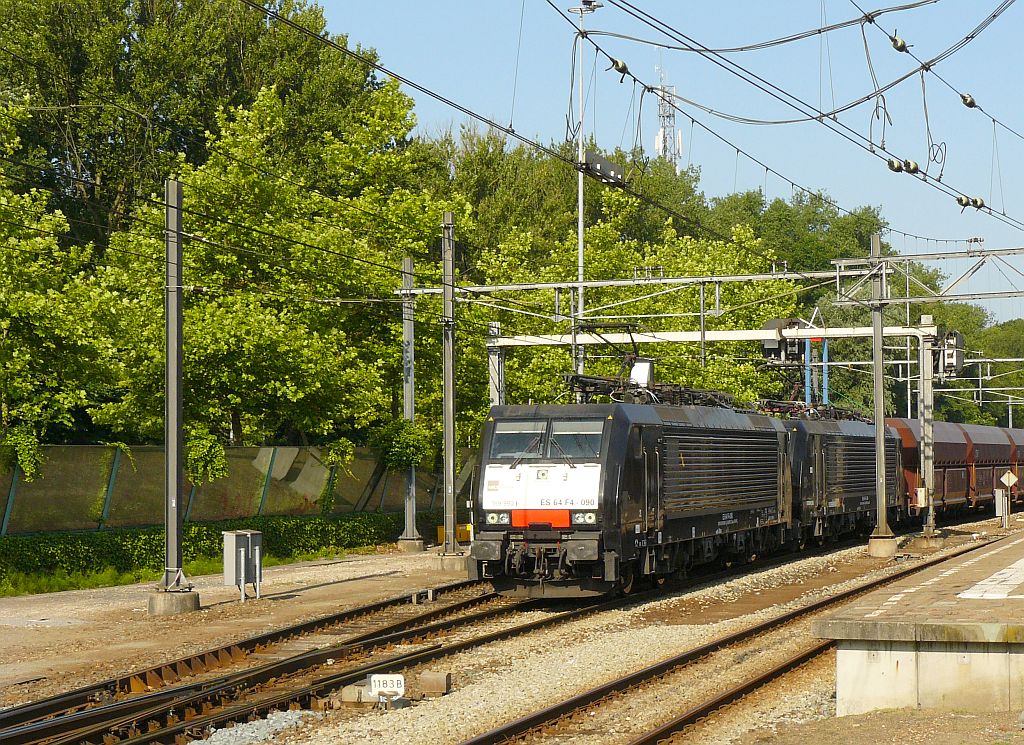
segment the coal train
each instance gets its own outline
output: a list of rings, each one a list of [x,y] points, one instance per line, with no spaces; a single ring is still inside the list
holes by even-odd
[[[813,411],[787,418],[720,406],[610,403],[492,407],[483,429],[480,470],[472,501],[474,537],[468,561],[470,577],[490,579],[503,594],[536,597],[577,597],[632,590],[639,581],[659,583],[699,565],[747,558],[857,532],[868,533],[875,524],[875,425],[864,421],[816,418]],[[972,510],[990,504],[1006,470],[1018,474],[1024,451],[1024,430],[935,422],[935,505],[937,510]],[[920,429],[917,420],[891,419],[886,421],[886,502],[891,522],[919,519],[925,507],[918,499]]]

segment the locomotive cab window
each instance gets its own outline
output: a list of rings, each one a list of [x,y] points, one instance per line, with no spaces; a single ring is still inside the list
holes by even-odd
[[[547,423],[543,421],[531,420],[508,420],[496,422],[492,438],[490,456],[495,459],[506,458],[542,458]]]
[[[600,454],[604,420],[552,421],[548,456],[553,457],[564,456],[575,459],[597,459]]]

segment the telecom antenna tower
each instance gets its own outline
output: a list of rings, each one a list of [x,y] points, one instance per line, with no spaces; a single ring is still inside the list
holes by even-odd
[[[676,94],[675,86],[668,86],[665,81],[664,69],[659,66],[658,71],[660,82],[657,90],[659,127],[655,142],[655,149],[656,155],[670,161],[678,172],[682,154],[682,133],[676,129],[675,120],[675,109],[669,98]]]

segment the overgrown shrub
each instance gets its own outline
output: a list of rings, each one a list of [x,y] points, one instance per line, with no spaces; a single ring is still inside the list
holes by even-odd
[[[387,424],[371,432],[369,444],[380,452],[381,458],[385,467],[391,470],[400,470],[421,466],[431,459],[434,451],[431,432],[420,424],[410,422],[404,419],[393,419]]]
[[[353,513],[334,517],[263,516],[206,523],[185,523],[182,535],[183,560],[187,562],[201,557],[214,558],[222,555],[222,531],[248,529],[262,531],[264,552],[280,557],[312,553],[329,549],[349,549],[396,541],[403,528],[402,513]],[[123,573],[141,570],[160,570],[164,565],[164,533],[162,528],[116,529],[91,532],[60,532],[0,537],[0,583],[8,573],[43,574],[61,570],[69,574],[77,572],[87,573],[113,569]],[[418,517],[419,530],[430,537],[442,518],[439,513],[421,513]]]

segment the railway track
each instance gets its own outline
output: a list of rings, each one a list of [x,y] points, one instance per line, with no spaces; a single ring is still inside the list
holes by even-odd
[[[660,679],[688,670],[724,650],[778,631],[823,610],[831,608],[871,590],[984,546],[985,542],[951,554],[926,561],[885,577],[866,582],[853,588],[789,611],[762,622],[721,637],[524,716],[465,741],[462,745],[485,745],[536,739],[542,740],[546,734],[569,736],[574,726],[589,719],[589,715],[618,697],[640,692]],[[718,692],[632,740],[629,745],[647,745],[667,741],[717,710],[740,699],[827,651],[834,643],[827,641],[811,643],[780,662],[759,671],[728,690]]]
[[[543,601],[505,599],[488,593],[382,627],[331,646],[317,648],[264,663],[242,671],[180,685],[170,685],[145,693],[75,708],[0,729],[0,741],[8,745],[51,745],[131,743],[178,743],[201,737],[216,728],[288,708],[317,706],[332,693],[375,672],[399,672],[461,651],[578,618],[584,615],[620,607],[652,594],[605,600],[550,613],[536,620],[472,634],[468,638],[430,643],[435,638],[484,626],[506,615],[538,607]],[[415,649],[395,654],[396,644],[417,643]],[[426,623],[445,614],[453,617]],[[484,604],[489,607],[463,612]]]
[[[60,743],[180,742],[226,724],[261,716],[281,708],[314,705],[333,692],[372,673],[405,670],[451,654],[598,612],[620,608],[662,595],[658,590],[598,601],[551,614],[543,619],[477,635],[462,641],[436,644],[395,656],[387,653],[396,645],[450,634],[509,615],[544,605],[551,607],[550,601],[504,599],[482,589],[484,584],[466,581],[429,590],[441,607],[419,605],[428,591],[401,596],[301,623],[63,694],[0,712],[0,742],[11,745],[56,745]],[[775,560],[692,577],[685,585],[707,584],[790,561],[787,556]],[[247,666],[242,671],[226,672],[231,666]],[[338,670],[330,675],[318,677],[326,669]]]
[[[318,706],[343,686],[363,680],[368,674],[402,672],[455,653],[591,614],[620,608],[663,595],[656,590],[560,610],[547,603],[548,614],[541,619],[490,630],[502,617],[537,608],[543,601],[499,598],[482,583],[466,581],[431,589],[434,605],[420,605],[429,591],[393,598],[288,627],[43,700],[0,712],[0,742],[12,745],[53,745],[77,743],[179,743],[204,736],[212,729],[266,715],[278,709]],[[500,742],[537,730],[618,693],[749,637],[870,588],[874,583],[777,618],[766,624],[717,641],[605,686],[474,739],[469,742]],[[787,557],[735,569],[692,577],[684,586],[704,585],[789,562]],[[931,561],[881,581],[890,581],[935,563]],[[398,644],[413,644],[415,648],[396,653]],[[693,718],[706,716],[693,706]]]
[[[190,686],[203,687],[228,668],[260,664],[263,660],[292,656],[298,647],[307,651],[318,646],[333,646],[343,639],[347,643],[357,643],[419,625],[496,600],[495,593],[487,591],[487,584],[470,580],[394,597],[288,626],[82,687],[71,691],[0,711],[0,742],[7,742],[7,733],[15,728],[48,719],[60,718],[83,712],[100,705],[146,696],[152,697],[162,689],[191,680]]]
[[[631,740],[628,745],[654,745],[672,740],[691,726],[697,724],[718,710],[742,699],[751,693],[809,662],[833,647],[835,641],[827,640],[814,644],[781,662],[760,674],[749,678],[741,683],[718,695],[710,698],[690,708],[662,725]]]

